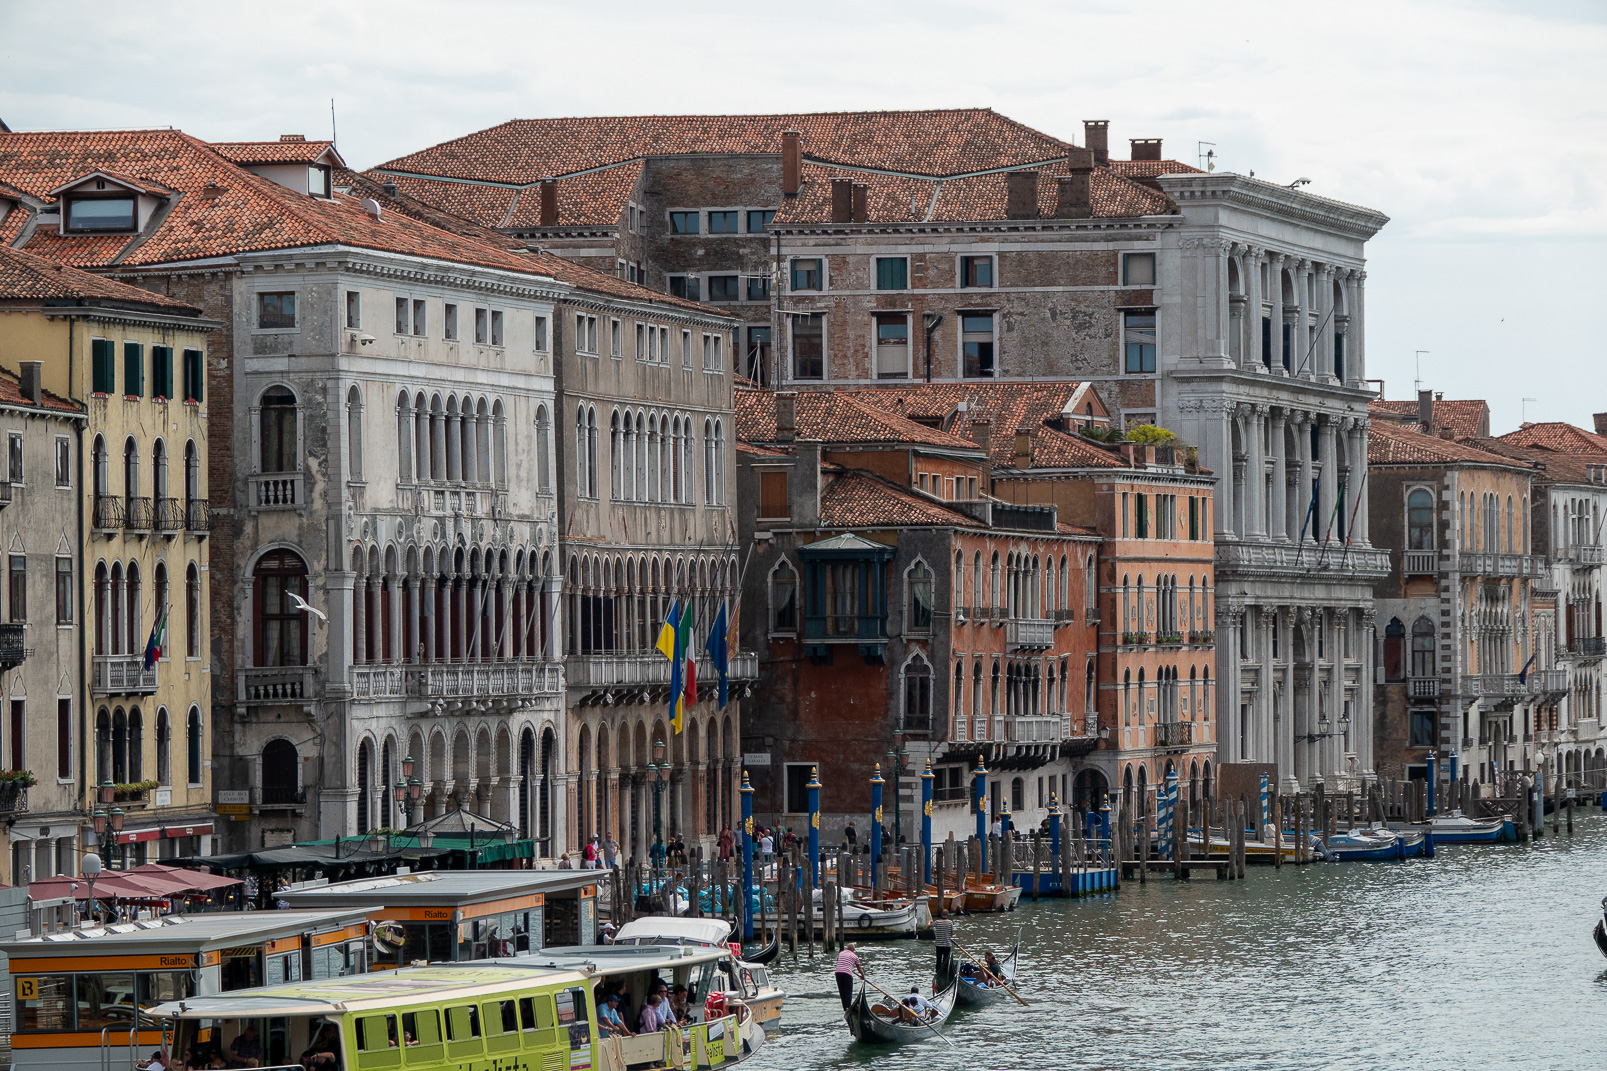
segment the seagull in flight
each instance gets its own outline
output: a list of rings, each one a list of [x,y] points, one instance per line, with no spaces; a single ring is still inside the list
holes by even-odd
[[[287,596],[295,608],[303,612],[308,613],[327,623],[327,615],[309,604],[294,592],[286,592]]]

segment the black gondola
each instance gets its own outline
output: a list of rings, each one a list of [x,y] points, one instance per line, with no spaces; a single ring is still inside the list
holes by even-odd
[[[937,1009],[937,1015],[929,1022],[911,1024],[892,1020],[875,1012],[868,997],[871,988],[868,982],[862,984],[853,1002],[845,1014],[851,1033],[861,1043],[901,1044],[931,1037],[935,1034],[942,1038],[940,1027],[951,1015],[955,1005],[959,983],[957,975],[952,975],[946,989],[934,996],[930,1003]]]
[[[1607,957],[1607,924],[1602,920],[1598,920],[1593,931],[1593,937],[1596,945],[1603,955]]]
[[[766,965],[776,960],[779,955],[779,930],[772,933],[769,943],[751,954],[745,949],[741,958],[746,962],[761,965]]]
[[[959,964],[957,1002],[961,1007],[981,1007],[993,1005],[1010,995],[1009,991],[1001,986],[988,986],[982,983],[981,966],[967,962]],[[1014,983],[1019,949],[1018,945],[1000,965],[999,977],[1007,984]],[[972,967],[975,973],[968,977],[964,972],[966,967]]]

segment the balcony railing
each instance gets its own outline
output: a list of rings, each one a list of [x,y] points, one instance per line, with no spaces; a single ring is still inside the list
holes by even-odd
[[[123,528],[125,515],[124,498],[107,495],[96,495],[93,504],[93,528],[102,531],[109,531]]]
[[[1039,619],[1012,617],[1006,620],[1006,636],[1007,648],[1011,650],[1030,649],[1044,649],[1054,646],[1054,622],[1049,619]]]
[[[250,501],[256,509],[290,509],[305,504],[305,497],[302,473],[257,474],[250,476]]]
[[[1192,644],[1201,645],[1209,645],[1214,644],[1214,630],[1199,630],[1188,633],[1188,642]]]
[[[1132,646],[1150,644],[1150,638],[1148,632],[1124,632],[1122,635],[1122,644]]]
[[[144,669],[144,654],[98,655],[93,658],[92,692],[98,696],[146,694],[156,691],[157,675],[155,665],[148,671]]]
[[[1182,747],[1191,746],[1194,741],[1194,723],[1190,722],[1160,723],[1155,728],[1155,747]]]
[[[212,512],[207,499],[197,499],[189,499],[185,504],[185,528],[192,533],[204,533],[210,531],[212,524]]]
[[[1463,692],[1467,695],[1485,698],[1520,698],[1567,690],[1567,670],[1548,669],[1531,671],[1521,679],[1519,674],[1513,673],[1473,675],[1463,677]]]
[[[353,669],[353,698],[375,698],[400,697],[408,695],[406,677],[409,667],[398,665],[358,666]]]
[[[1534,694],[1551,693],[1562,693],[1567,691],[1569,686],[1567,669],[1544,669],[1530,672],[1527,677],[1530,692]]]
[[[1007,741],[1020,743],[1033,742],[1056,742],[1065,738],[1063,719],[1058,714],[1048,716],[1021,716],[1007,717],[1005,727]]]
[[[284,785],[264,785],[259,789],[260,805],[266,807],[285,807],[300,806],[306,803],[306,788]]]
[[[1596,740],[1600,732],[1600,721],[1596,718],[1579,718],[1576,722],[1574,728],[1575,739],[1584,743],[1592,742]]]
[[[1607,651],[1607,637],[1578,637],[1566,650],[1566,656],[1572,658],[1601,658]]]
[[[314,693],[314,669],[309,666],[285,666],[281,667],[246,667],[237,671],[236,694],[238,701],[248,703],[270,703],[297,702],[311,698]]]
[[[124,529],[134,531],[151,531],[154,525],[154,511],[152,498],[133,496],[125,498]]]
[[[174,532],[183,530],[185,526],[185,515],[184,504],[178,499],[170,497],[160,497],[155,500],[155,526],[157,530],[165,532]]]
[[[642,685],[668,685],[670,680],[670,663],[658,653],[648,654],[594,655],[568,657],[564,662],[567,686],[589,688]],[[751,650],[732,654],[728,660],[728,677],[732,680],[756,680],[758,676],[758,655]],[[697,660],[700,689],[717,683],[717,677],[711,662],[705,658]]]
[[[25,623],[2,623],[0,627],[0,668],[11,668],[21,664],[26,658],[28,653],[25,646],[26,628]]]
[[[420,698],[439,699],[457,699],[487,696],[515,696],[537,694],[560,694],[562,684],[561,667],[554,663],[536,662],[429,664],[407,667],[407,694]]]
[[[1404,575],[1431,575],[1437,573],[1438,565],[1438,555],[1436,551],[1430,550],[1407,550],[1404,555]]]
[[[0,783],[0,814],[16,814],[26,812],[28,808],[28,786],[16,781]]]
[[[1534,577],[1542,575],[1544,568],[1544,558],[1531,555],[1485,552],[1464,552],[1459,555],[1459,570],[1462,574],[1504,577]]]
[[[1574,559],[1578,564],[1586,566],[1599,566],[1604,564],[1604,547],[1600,544],[1581,544],[1574,548]]]
[[[1427,677],[1423,678],[1412,678],[1409,682],[1409,696],[1414,699],[1421,698],[1438,698],[1440,691],[1440,680],[1436,677]]]

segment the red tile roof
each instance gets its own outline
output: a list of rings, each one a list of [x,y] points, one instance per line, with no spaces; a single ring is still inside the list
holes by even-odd
[[[83,412],[79,406],[48,391],[41,391],[41,403],[37,406],[22,393],[18,377],[4,370],[0,370],[0,404],[8,406],[34,408],[56,412],[77,414]]]
[[[801,440],[843,444],[900,444],[977,452],[981,449],[969,440],[945,431],[927,427],[865,402],[846,392],[805,391],[796,393],[795,410],[796,437]],[[739,390],[735,392],[737,438],[754,443],[773,443],[777,441],[774,392],[762,390]]]
[[[1539,447],[1561,453],[1607,454],[1607,438],[1563,422],[1546,422],[1542,423],[1523,423],[1518,430],[1499,437],[1504,441],[1523,446]]]
[[[1489,435],[1489,407],[1484,400],[1436,399],[1434,403],[1434,420],[1437,426],[1448,427],[1457,439]],[[1417,425],[1418,407],[1415,400],[1390,400],[1376,399],[1369,403],[1369,413],[1391,419],[1398,423]]]
[[[791,452],[782,449],[768,447],[746,442],[738,439],[735,445],[737,452],[761,458],[782,459],[794,456]]]
[[[1534,463],[1539,471],[1539,478],[1546,482],[1588,484],[1595,482],[1591,478],[1590,470],[1607,464],[1607,456],[1590,453],[1563,453],[1540,447],[1527,447],[1511,443],[1500,438],[1477,438],[1464,441],[1469,445],[1526,463]]]
[[[1525,463],[1459,442],[1426,435],[1405,427],[1382,422],[1374,422],[1369,430],[1368,465],[1415,465],[1476,464],[1528,468]]]
[[[29,252],[0,246],[0,302],[111,302],[119,304],[144,306],[166,313],[199,316],[200,309],[166,296],[73,268]]]
[[[515,120],[386,162],[380,169],[520,185],[651,156],[700,153],[780,153],[783,130],[801,130],[803,155],[808,160],[934,176],[1043,162],[1065,155],[1067,144],[985,108],[967,109],[742,115],[623,116]]]
[[[243,165],[314,163],[333,147],[333,141],[278,140],[273,141],[219,142],[208,143],[216,151],[230,161]]]
[[[1031,466],[1035,468],[1059,469],[1064,468],[1127,468],[1126,460],[1110,450],[1077,435],[1061,432],[1051,428],[1044,427],[1035,430],[1032,437]]]
[[[1103,467],[1097,458],[1110,456],[1098,447],[1077,440],[1077,446],[1051,445],[1042,433],[1051,431],[1042,425],[1065,415],[1068,407],[1082,408],[1084,402],[1093,401],[1098,415],[1105,415],[1104,405],[1086,384],[1076,381],[1051,381],[1019,384],[941,383],[868,388],[852,392],[856,399],[919,422],[940,421],[954,433],[964,436],[973,422],[986,421],[990,424],[990,450],[993,464],[1008,468],[1014,459],[1014,432],[1023,426],[1035,429],[1034,464],[1041,448],[1049,450],[1065,464],[1084,464],[1069,458],[1087,456],[1086,464]],[[967,409],[962,416],[958,411],[962,401]]]
[[[1198,168],[1176,160],[1142,161],[1111,159],[1109,163],[1110,171],[1127,178],[1140,179],[1152,178],[1156,175],[1182,173],[1204,173]]]
[[[641,161],[633,161],[614,167],[559,179],[555,183],[559,226],[615,226],[626,214],[626,205],[637,188],[644,166]],[[540,225],[540,189],[530,188],[521,191],[512,215],[504,225],[510,228],[534,228]]]
[[[820,491],[820,520],[823,527],[854,528],[937,526],[980,526],[980,522],[935,500],[881,478],[869,472],[829,464],[822,466],[822,485]]]

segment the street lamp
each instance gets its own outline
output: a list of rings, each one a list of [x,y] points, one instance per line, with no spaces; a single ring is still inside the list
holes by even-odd
[[[394,799],[405,816],[404,828],[411,825],[411,802],[406,782],[399,777],[393,788]]]
[[[121,832],[124,826],[125,813],[121,808],[115,807],[109,812],[108,824],[113,834],[113,841],[116,849],[118,869],[125,868],[126,861],[124,857],[126,852],[126,847],[116,842],[116,834]]]
[[[661,738],[654,741],[649,768],[653,775],[654,799],[654,830],[655,842],[653,850],[656,864],[662,865],[664,858],[664,848],[662,818],[662,791],[664,783],[664,775],[668,768],[666,757],[666,745]]]
[[[114,801],[115,791],[115,785],[108,777],[99,785],[99,797],[102,804],[110,804]]]

